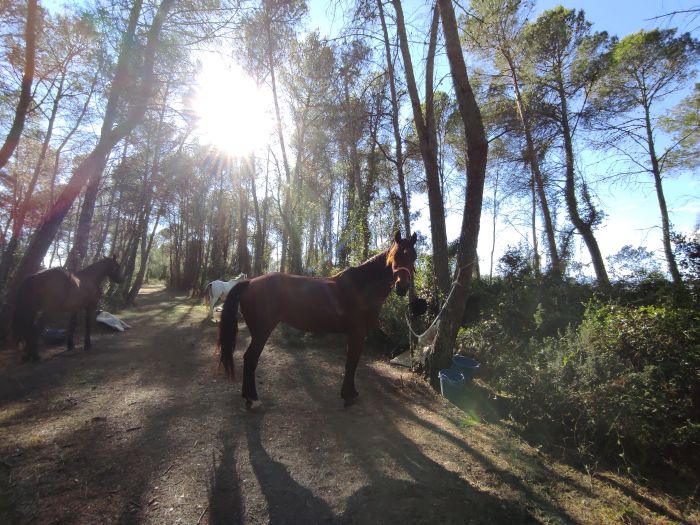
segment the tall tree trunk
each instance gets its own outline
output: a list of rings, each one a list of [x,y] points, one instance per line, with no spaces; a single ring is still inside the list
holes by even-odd
[[[148,265],[148,262],[156,231],[165,208],[161,206],[158,212],[147,243],[144,243],[142,238],[140,265],[139,270],[133,284],[130,289],[126,297],[126,302],[129,306],[133,304],[143,283],[146,273]]]
[[[563,86],[560,82],[558,91],[560,99],[561,123],[565,154],[565,199],[572,223],[582,237],[589,251],[599,287],[605,291],[610,290],[610,283],[601,253],[591,225],[581,217],[578,208],[578,200],[576,194],[575,167],[575,161],[573,147],[573,141],[570,127],[566,94]]]
[[[420,149],[426,173],[433,251],[433,260],[438,287],[443,294],[447,293],[450,285],[444,203],[441,192],[437,151],[437,136],[435,126],[433,100],[433,66],[436,47],[439,12],[436,4],[431,25],[428,55],[426,61],[426,98],[425,103],[426,113],[424,117],[415,79],[410,52],[410,46],[406,32],[403,12],[400,0],[392,0],[396,13],[397,32],[404,64],[407,88],[409,92]]]
[[[683,281],[677,265],[671,244],[671,228],[662,181],[661,171],[658,158],[655,149],[649,108],[645,101],[644,105],[646,134],[648,150],[650,158],[656,193],[662,222],[662,239],[664,250],[669,272],[675,285],[682,285]]]
[[[65,70],[60,79],[56,95],[53,102],[50,115],[47,124],[47,128],[37,162],[33,171],[31,179],[23,199],[19,206],[13,221],[12,234],[11,238],[2,256],[2,260],[0,263],[0,283],[6,282],[25,222],[26,216],[29,211],[33,194],[44,164],[52,136],[60,101],[63,96],[63,88],[65,80]]]
[[[468,159],[466,175],[467,179],[464,211],[457,257],[456,281],[442,311],[436,339],[426,361],[426,374],[433,386],[437,388],[439,384],[438,374],[439,370],[450,366],[457,333],[463,317],[467,299],[471,293],[472,278],[478,261],[477,246],[481,215],[488,148],[488,144],[479,108],[469,82],[466,66],[462,52],[452,0],[438,0],[445,39],[446,50],[455,92],[466,135],[466,146]]]
[[[248,213],[247,196],[245,190],[245,184],[248,179],[252,181],[253,175],[250,171],[250,166],[245,160],[241,165],[238,171],[238,186],[239,208],[238,233],[237,244],[238,248],[237,255],[239,266],[239,271],[247,274],[251,274],[250,261],[250,256],[248,248]]]
[[[4,167],[7,163],[18,145],[32,98],[32,86],[35,69],[36,47],[38,16],[38,0],[28,0],[27,7],[27,18],[25,28],[25,54],[24,69],[21,86],[20,94],[13,121],[5,141],[0,150],[0,168]]]
[[[102,173],[106,164],[106,158],[103,167],[98,171],[91,173],[85,192],[83,202],[78,220],[77,228],[73,246],[68,256],[66,265],[68,270],[72,272],[78,271],[87,255],[88,249],[90,232],[94,211],[96,201],[99,189],[99,185],[102,179]]]
[[[563,277],[563,268],[557,248],[554,228],[543,178],[532,134],[532,126],[528,111],[525,105],[520,88],[516,66],[508,51],[500,50],[508,64],[515,98],[517,114],[526,140],[526,158],[532,173],[539,202],[547,241],[549,260],[553,275],[559,278]]]
[[[391,46],[385,19],[383,4],[383,0],[377,0],[384,41],[388,78],[390,90],[392,111],[391,115],[395,149],[395,156],[394,161],[397,171],[397,177],[399,186],[403,225],[406,237],[410,237],[411,233],[410,216],[410,211],[404,171],[404,163],[402,141],[399,122],[399,103],[397,94],[395,73],[391,51]]]
[[[537,229],[537,200],[535,186],[536,186],[534,177],[530,179],[531,201],[531,220],[533,256],[533,268],[535,276],[539,279],[541,275],[541,261],[539,251]]]
[[[265,185],[263,205],[263,211],[260,210],[260,204],[257,198],[257,194],[255,180],[255,159],[251,156],[248,161],[250,165],[250,169],[253,176],[251,183],[251,190],[253,199],[255,216],[254,251],[251,277],[262,275],[263,271],[263,263],[265,255],[267,224],[267,211],[268,201],[267,197],[268,189],[268,169],[265,170]]]

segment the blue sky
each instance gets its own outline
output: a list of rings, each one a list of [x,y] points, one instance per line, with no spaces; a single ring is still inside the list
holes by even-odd
[[[661,254],[661,236],[658,203],[650,176],[635,183],[620,184],[604,187],[598,186],[598,195],[608,216],[597,234],[604,256],[614,255],[625,243],[636,247],[642,245]],[[681,32],[690,31],[697,39],[699,35],[700,19],[690,20],[682,15],[671,18],[652,19],[658,16],[699,6],[697,1],[679,0],[566,0],[562,1],[542,0],[537,3],[536,14],[559,4],[569,8],[583,9],[596,30],[604,30],[619,37],[644,29],[648,30],[657,27],[677,27]],[[697,172],[664,179],[664,188],[672,222],[676,230],[688,234],[696,229],[700,220],[700,185]],[[677,103],[688,91],[669,100],[667,107]],[[592,163],[599,162],[591,159]]]
[[[604,257],[614,255],[626,244],[645,247],[662,257],[660,223],[657,198],[650,177],[626,183],[598,185],[596,189],[598,199],[607,216],[603,224],[597,231],[597,237]],[[652,20],[657,16],[698,6],[697,0],[539,0],[535,6],[533,17],[545,10],[558,5],[584,10],[595,29],[621,37],[641,29],[651,29],[655,27],[678,27],[682,31],[691,31],[695,37],[699,37],[700,18],[690,22],[682,16]],[[688,234],[694,231],[700,220],[700,187],[697,174],[684,174],[665,180],[664,187],[672,222],[676,230]],[[416,21],[416,27],[408,30],[419,40],[429,13],[429,3],[422,0],[403,0],[404,9],[408,22]],[[497,239],[496,258],[511,244],[517,244],[529,234],[528,226],[515,227],[511,224],[499,223],[496,228]],[[311,1],[311,17],[310,28],[321,28],[322,32],[337,30],[342,22],[338,17],[329,24],[331,12],[325,0]],[[482,271],[488,271],[492,232],[489,210],[485,208],[482,222],[479,249]],[[591,177],[608,169],[608,161],[586,154],[581,156],[579,167]],[[429,234],[428,213],[425,199],[417,196],[412,203],[413,208],[421,209],[422,217],[414,227],[425,234]],[[458,236],[461,219],[459,213],[448,216],[448,237],[452,239]],[[577,255],[583,263],[589,259],[582,242],[577,242]],[[418,64],[420,49],[414,52],[414,67]],[[668,108],[682,98],[680,94],[668,103]]]

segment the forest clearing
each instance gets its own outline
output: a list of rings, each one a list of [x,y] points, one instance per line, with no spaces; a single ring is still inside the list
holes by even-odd
[[[700,6],[690,0],[468,0],[94,0],[90,1],[4,0],[0,2],[0,523],[700,523],[700,184]],[[100,309],[114,315],[134,328],[120,334],[91,328]],[[462,397],[453,405],[439,394],[448,374]],[[474,382],[460,370],[459,362],[479,364]],[[405,369],[388,363],[399,352],[406,357]],[[48,345],[53,333],[63,346]]]
[[[370,349],[362,359],[358,372],[359,403],[345,410],[338,393],[345,351],[342,337],[307,337],[290,345],[277,331],[261,358],[258,379],[262,402],[247,412],[240,397],[240,380],[229,384],[218,369],[215,353],[216,326],[206,319],[206,306],[158,287],[146,287],[135,306],[120,316],[134,327],[125,333],[102,332],[95,335],[93,352],[53,348],[39,365],[21,365],[5,354],[0,381],[0,518],[3,523],[53,523],[76,524],[113,523],[504,523],[699,523],[700,511],[695,500],[676,499],[603,469],[586,473],[522,440],[506,419],[469,416],[438,396],[406,369],[394,367]]]

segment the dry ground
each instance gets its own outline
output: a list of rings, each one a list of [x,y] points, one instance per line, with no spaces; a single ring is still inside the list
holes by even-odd
[[[344,410],[339,394],[344,358],[343,341],[333,337],[304,338],[291,345],[276,332],[263,353],[258,371],[260,404],[246,412],[239,396],[240,384],[228,384],[217,369],[214,348],[217,328],[207,320],[205,307],[160,289],[146,288],[137,307],[120,314],[134,329],[125,333],[97,333],[92,352],[45,349],[39,365],[19,364],[16,352],[0,352],[0,523],[77,524],[116,523],[270,523],[274,524],[351,523],[651,523],[700,522],[694,499],[679,501],[607,472],[583,474],[521,441],[504,420],[489,422],[456,409],[402,369],[396,369],[370,351],[364,355],[356,379],[361,401]],[[240,375],[241,351],[235,353]],[[247,333],[244,329],[239,344],[245,345]]]

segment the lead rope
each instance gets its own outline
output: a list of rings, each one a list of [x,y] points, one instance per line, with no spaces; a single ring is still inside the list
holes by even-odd
[[[419,340],[429,332],[439,320],[453,292],[458,285],[462,286],[458,281],[460,275],[462,270],[467,267],[473,265],[473,261],[472,263],[468,263],[461,267],[460,267],[456,278],[452,284],[450,291],[440,311],[431,324],[422,334],[418,334],[413,330],[407,313],[405,315],[406,322],[411,334]]]

